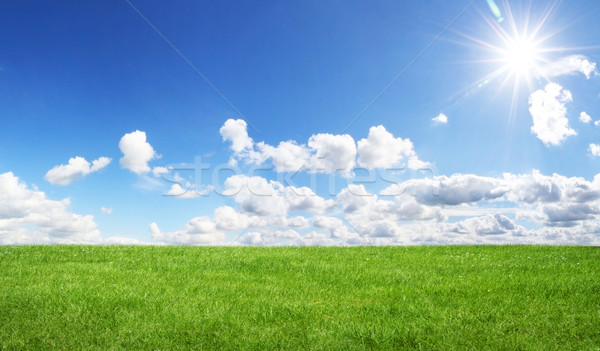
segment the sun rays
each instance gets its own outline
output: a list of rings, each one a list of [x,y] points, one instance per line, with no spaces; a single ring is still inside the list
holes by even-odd
[[[498,1],[488,0],[489,10],[478,9],[484,24],[479,33],[472,30],[468,32],[462,31],[456,32],[462,39],[456,43],[471,49],[474,54],[468,65],[485,65],[490,67],[489,71],[464,88],[458,95],[459,99],[455,103],[460,104],[483,88],[492,89],[491,100],[495,99],[503,92],[509,89],[511,96],[510,100],[509,125],[513,124],[517,106],[520,97],[528,96],[531,92],[549,81],[548,67],[557,59],[557,55],[573,49],[551,43],[556,35],[565,28],[552,28],[551,20],[556,13],[558,1],[554,0],[542,9],[532,9],[531,1],[524,8],[513,9],[507,0]]]

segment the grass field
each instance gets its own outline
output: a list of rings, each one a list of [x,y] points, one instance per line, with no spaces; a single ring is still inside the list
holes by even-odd
[[[314,248],[71,246],[0,246],[0,349],[345,349],[387,349],[600,350],[600,248],[548,246],[475,246]]]

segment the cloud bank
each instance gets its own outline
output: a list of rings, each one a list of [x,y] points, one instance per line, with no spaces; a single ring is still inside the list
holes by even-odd
[[[12,173],[0,173],[0,244],[6,245],[15,244],[29,244],[34,243],[49,244],[60,243],[64,244],[73,243],[100,243],[102,238],[92,215],[80,215],[69,212],[70,199],[58,201],[48,199],[44,193],[38,190],[30,188]]]
[[[371,192],[362,184],[349,184],[330,199],[320,197],[308,188],[298,188],[257,176],[234,175],[225,180],[225,193],[233,199],[235,206],[223,206],[216,209],[212,217],[200,217],[190,220],[183,230],[163,234],[155,224],[151,226],[152,237],[164,243],[226,245],[402,245],[429,244],[498,244],[505,243],[600,244],[600,174],[592,182],[581,178],[556,175],[544,175],[537,171],[525,174],[505,174],[500,177],[485,177],[472,174],[458,174],[421,179],[410,179],[390,186],[377,193]],[[227,233],[234,233],[235,240],[227,239]]]

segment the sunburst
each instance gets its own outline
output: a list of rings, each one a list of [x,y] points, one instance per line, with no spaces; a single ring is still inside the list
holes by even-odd
[[[482,33],[487,39],[464,33],[457,33],[465,39],[461,44],[465,45],[470,44],[476,49],[485,52],[475,63],[488,64],[493,68],[486,74],[464,89],[457,103],[473,94],[484,86],[495,87],[496,91],[493,95],[492,100],[502,91],[508,87],[512,88],[512,96],[510,104],[510,120],[513,120],[519,96],[524,87],[528,93],[549,80],[545,72],[545,68],[553,59],[552,54],[567,51],[568,48],[547,46],[548,41],[563,29],[550,30],[549,19],[556,11],[558,0],[549,3],[545,9],[537,14],[535,23],[532,23],[531,1],[529,8],[515,16],[508,1],[504,0],[497,5],[493,0],[488,0],[492,12],[480,12],[488,30],[488,34]]]
[[[514,38],[503,52],[502,58],[507,68],[513,74],[527,75],[539,71],[537,66],[539,61],[541,60],[537,47],[534,41],[529,38]]]

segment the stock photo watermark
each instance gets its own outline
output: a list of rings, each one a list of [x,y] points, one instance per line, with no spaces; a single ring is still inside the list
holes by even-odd
[[[200,197],[206,197],[212,194],[225,197],[233,197],[243,192],[256,196],[284,196],[283,190],[290,191],[297,196],[317,196],[324,191],[330,196],[336,196],[340,191],[340,186],[354,196],[371,196],[375,195],[365,191],[365,187],[377,185],[385,188],[377,193],[380,197],[395,197],[403,195],[419,196],[419,194],[438,196],[440,189],[440,181],[436,178],[437,174],[435,167],[430,167],[414,169],[404,166],[372,169],[364,167],[356,166],[349,169],[339,169],[333,172],[329,171],[324,168],[314,168],[302,167],[292,172],[277,172],[274,165],[250,165],[244,170],[239,166],[228,163],[222,163],[214,165],[204,161],[201,156],[196,156],[193,163],[167,166],[156,174],[166,183],[170,185],[170,190],[162,196],[187,198]],[[308,177],[308,184],[299,184],[296,178],[301,176]],[[275,174],[274,179],[270,180],[263,177],[265,173]],[[237,176],[240,181],[235,182],[229,181]]]

